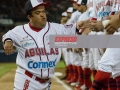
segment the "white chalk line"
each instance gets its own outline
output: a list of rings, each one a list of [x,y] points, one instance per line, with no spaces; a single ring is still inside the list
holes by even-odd
[[[56,76],[55,77],[55,74],[53,78],[59,83],[67,90],[73,90],[71,88],[62,81]]]

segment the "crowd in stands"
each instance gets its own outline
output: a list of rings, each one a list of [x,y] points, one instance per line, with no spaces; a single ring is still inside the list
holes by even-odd
[[[27,0],[9,0],[11,1],[7,0],[0,0],[1,5],[0,6],[0,18],[10,18],[11,20],[11,18],[15,21],[23,20],[26,19],[25,14],[24,7],[23,7],[25,3]]]
[[[1,3],[0,8],[0,18],[10,18],[10,19],[12,18],[15,22],[18,21],[23,21],[27,20],[24,9],[24,6],[27,0],[9,0],[11,1],[7,0],[0,0],[0,5]],[[46,1],[51,1],[52,4],[47,10],[48,21],[53,22],[59,22],[60,20],[60,16],[63,11],[66,10],[67,7],[70,6],[71,3],[70,0],[43,0]]]

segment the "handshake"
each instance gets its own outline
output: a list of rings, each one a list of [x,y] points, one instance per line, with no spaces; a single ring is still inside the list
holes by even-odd
[[[88,20],[82,21],[77,23],[77,29],[80,29],[78,30],[82,29],[85,30],[81,33],[84,35],[86,35],[90,33],[88,32],[95,31],[97,32],[106,30],[107,34],[113,34],[114,32],[118,32],[118,28],[120,28],[120,19],[119,18],[120,14],[115,14],[117,15],[114,15],[107,17],[107,19],[103,21],[92,20]]]

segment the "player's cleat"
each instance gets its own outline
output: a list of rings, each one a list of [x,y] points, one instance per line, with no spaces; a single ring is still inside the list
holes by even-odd
[[[80,87],[80,85],[76,85],[74,88],[74,90],[82,90]]]
[[[75,86],[79,84],[79,82],[73,82],[69,85],[74,86]]]
[[[90,90],[84,85],[83,85],[79,88],[81,88],[81,90]]]

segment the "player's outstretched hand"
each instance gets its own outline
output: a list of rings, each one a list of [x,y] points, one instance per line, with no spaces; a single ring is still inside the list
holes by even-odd
[[[87,20],[83,21],[77,22],[77,28],[78,30],[86,28],[86,27],[89,22],[89,20]]]
[[[103,31],[104,29],[104,25],[103,27],[102,21],[91,21],[90,26],[91,24],[91,28],[94,30],[92,31],[100,32],[98,31]]]
[[[14,52],[14,48],[13,43],[12,41],[5,41],[4,46],[4,48],[5,54],[9,55],[13,53]]]
[[[111,18],[110,22],[106,25],[105,30],[106,28],[107,33],[112,34],[116,31],[118,31],[118,28],[120,28],[120,16],[119,18],[120,15],[118,13],[117,15],[113,15]]]

